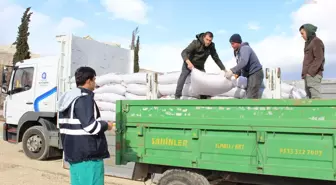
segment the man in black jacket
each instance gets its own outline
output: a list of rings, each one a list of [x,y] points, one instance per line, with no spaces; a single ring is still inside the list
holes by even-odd
[[[188,76],[191,72],[192,69],[195,68],[202,71],[205,71],[204,66],[207,59],[209,55],[210,55],[221,70],[225,70],[225,68],[218,55],[215,47],[215,43],[212,42],[213,38],[213,33],[209,32],[204,32],[206,33],[201,33],[196,35],[196,39],[191,42],[188,46],[188,47],[183,50],[181,54],[184,62],[183,63],[181,74],[178,80],[175,95],[175,99],[180,99],[182,95],[182,93],[183,87]],[[204,99],[205,96],[200,97]]]
[[[112,129],[113,123],[101,120],[99,111],[94,99],[95,78],[96,74],[92,68],[88,67],[81,67],[75,72],[75,76],[77,88],[71,90],[65,93],[60,99],[58,103],[59,119],[58,121],[60,129],[62,144],[64,152],[65,161],[69,162],[70,166],[70,176],[72,185],[80,185],[84,184],[97,185],[104,185],[104,166],[103,159],[110,157],[107,146],[107,141],[104,132]]]

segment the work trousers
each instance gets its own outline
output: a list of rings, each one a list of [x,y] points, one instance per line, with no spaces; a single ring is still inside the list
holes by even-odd
[[[247,77],[247,85],[246,98],[249,99],[258,99],[260,98],[259,93],[259,91],[261,87],[264,77],[264,74],[263,69],[260,69],[260,70]]]
[[[321,75],[317,75],[313,77],[311,76],[306,76],[304,80],[305,84],[305,90],[308,98],[311,99],[320,99],[321,97],[321,93],[320,93],[322,77]]]
[[[178,99],[182,97],[182,93],[185,82],[188,76],[190,75],[191,71],[187,66],[187,65],[185,62],[182,66],[181,74],[180,75],[177,83],[175,95],[175,99]],[[206,99],[210,96],[202,95],[201,94],[200,99]],[[205,72],[205,69],[197,69],[204,72]]]
[[[70,163],[70,173],[71,185],[104,185],[104,164],[103,160],[93,160],[91,161],[85,161],[77,163]]]

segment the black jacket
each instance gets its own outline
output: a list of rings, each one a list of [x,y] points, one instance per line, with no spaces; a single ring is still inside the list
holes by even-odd
[[[98,160],[111,157],[108,151],[107,142],[104,132],[107,130],[108,126],[107,122],[100,120],[100,113],[94,99],[94,94],[92,91],[82,88],[77,88],[68,92],[60,98],[59,105],[59,122],[62,144],[66,161],[72,163],[80,162],[90,160]],[[73,112],[73,118],[70,117]]]
[[[188,58],[197,69],[204,70],[204,65],[209,55],[210,55],[221,70],[225,70],[225,68],[218,55],[215,47],[215,43],[212,42],[208,47],[205,47],[203,39],[204,37],[204,33],[199,33],[201,34],[196,35],[196,39],[191,42],[182,52],[181,55],[182,56],[184,63]]]

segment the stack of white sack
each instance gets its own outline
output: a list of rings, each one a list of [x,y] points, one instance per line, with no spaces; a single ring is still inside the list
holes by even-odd
[[[178,79],[181,73],[182,72],[169,72],[158,76],[158,98],[161,99],[174,99],[175,97],[175,93]],[[191,82],[190,75],[189,75],[186,80],[182,91],[182,95],[181,99],[196,99],[200,96],[198,96],[192,93],[190,84]]]
[[[245,89],[247,85],[247,79],[244,77],[240,77],[236,80],[233,76],[232,80],[226,79],[223,72],[216,74],[206,73],[196,69],[194,69],[191,74],[187,77],[182,91],[182,95],[181,99],[196,99],[200,97],[200,95],[205,95],[212,96],[212,99],[217,99],[240,98],[244,98],[246,93]],[[177,82],[181,72],[169,72],[171,73],[166,73],[158,77],[158,93],[159,99],[174,99],[174,95],[176,90]]]
[[[242,76],[241,76],[236,79],[235,77],[232,77],[233,88],[227,92],[219,95],[214,96],[210,99],[242,99],[246,97],[246,90],[245,90],[247,86],[247,78]]]
[[[302,99],[306,98],[306,94],[305,90],[301,89],[289,84],[282,82],[281,83],[281,98],[284,99]],[[259,96],[263,99],[270,99],[272,98],[270,90],[266,89],[264,85],[264,83],[261,89],[260,87]]]
[[[122,80],[126,87],[126,91],[125,95],[126,99],[131,100],[143,100],[147,99],[147,92],[149,92],[147,89],[147,74],[145,73],[134,73],[132,74],[126,74],[121,76],[122,78]]]
[[[121,75],[118,75],[113,73],[109,73],[101,76],[97,76],[96,79],[96,83],[98,87],[94,90],[95,95],[94,98],[100,111],[101,117],[102,120],[111,121],[115,121],[116,117],[115,108],[116,110],[116,101],[119,100],[124,100],[126,99],[125,94],[126,96],[126,88],[122,81]]]

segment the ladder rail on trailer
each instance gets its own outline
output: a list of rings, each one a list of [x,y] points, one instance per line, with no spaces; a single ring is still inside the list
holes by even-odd
[[[105,175],[109,176],[134,180],[142,181],[147,174],[143,174],[142,165],[132,162],[125,165],[115,165],[115,134],[111,132],[106,132],[106,136],[108,143],[108,148],[111,155],[110,159],[104,159],[105,167]],[[271,69],[267,68],[265,70],[265,88],[270,92],[273,99],[281,99],[281,73],[280,68]],[[147,95],[146,93],[147,99],[158,99],[158,80],[159,76],[158,73],[147,73],[146,77]],[[64,156],[62,160],[62,165],[64,169],[69,169],[69,162],[64,161]],[[155,174],[153,181],[156,182],[160,178],[161,174]]]

